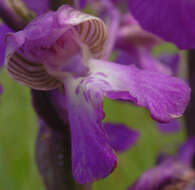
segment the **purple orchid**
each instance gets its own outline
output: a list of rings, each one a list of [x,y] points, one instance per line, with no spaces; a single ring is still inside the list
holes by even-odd
[[[144,172],[142,176],[131,186],[130,186],[128,190],[160,190],[158,189],[165,190],[186,190],[195,189],[195,172],[194,167],[195,139],[193,138],[187,141],[184,145],[182,145],[177,156],[161,156],[159,160],[158,161],[158,165],[155,167]]]
[[[115,100],[120,99],[132,102],[139,106],[147,107],[153,119],[162,122],[168,122],[175,118],[182,116],[190,97],[190,89],[182,80],[163,74],[151,71],[139,69],[132,65],[121,65],[104,60],[107,46],[107,30],[105,25],[101,19],[78,11],[68,6],[62,6],[55,12],[51,11],[38,17],[34,20],[21,31],[14,33],[9,33],[6,37],[7,46],[5,64],[7,70],[11,77],[21,84],[37,90],[48,90],[59,89],[63,94],[61,103],[65,108],[64,116],[67,114],[69,124],[70,124],[72,148],[72,168],[74,177],[76,181],[82,184],[106,177],[116,167],[117,161],[115,153],[103,126],[102,121],[105,116],[103,109],[103,101],[105,97]]]
[[[131,12],[135,18],[145,30],[153,33],[164,39],[164,40],[172,42],[182,49],[195,49],[195,42],[194,38],[195,34],[195,27],[194,23],[195,11],[194,13],[195,7],[195,2],[191,0],[192,1],[180,0],[146,0],[129,0],[129,7]]]

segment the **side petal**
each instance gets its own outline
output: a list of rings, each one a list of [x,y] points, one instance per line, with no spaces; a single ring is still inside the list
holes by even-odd
[[[73,174],[76,181],[81,184],[89,183],[99,179],[104,178],[110,173],[111,173],[116,166],[117,160],[112,148],[110,146],[107,141],[107,138],[105,133],[101,122],[104,117],[104,113],[102,107],[102,103],[103,99],[102,94],[95,90],[97,86],[94,86],[93,89],[86,86],[88,81],[72,79],[67,81],[66,82],[66,87],[65,91],[66,99],[66,106],[68,113],[69,122],[71,127],[72,147],[72,164]]]
[[[195,49],[195,38],[194,40],[195,32],[194,20],[195,16],[195,1],[177,0],[149,0],[145,1],[141,0],[129,0],[129,7],[134,17],[138,20],[140,24],[144,29],[157,35],[167,41],[175,43],[179,48],[184,49]]]
[[[99,60],[91,60],[89,66],[90,64],[90,70],[96,78],[99,78],[105,81],[109,84],[109,87],[105,89],[105,96],[112,99],[124,99],[132,101],[139,106],[145,107],[149,110],[152,117],[156,120],[160,122],[168,122],[175,118],[182,116],[190,98],[190,89],[187,84],[181,80],[177,78],[166,75],[156,72],[148,71],[139,69],[134,66],[129,66],[117,64]]]
[[[108,137],[108,142],[113,149],[118,152],[122,152],[125,151],[133,146],[136,142],[138,140],[139,134],[138,132],[129,128],[122,124],[106,123],[104,123],[104,129]]]

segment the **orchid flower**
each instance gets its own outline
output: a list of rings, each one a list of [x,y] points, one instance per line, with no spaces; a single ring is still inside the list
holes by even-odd
[[[146,107],[150,112],[152,118],[161,122],[168,122],[175,118],[182,116],[190,97],[190,88],[180,79],[156,72],[143,70],[137,68],[133,65],[128,66],[110,62],[104,59],[107,46],[107,29],[103,21],[96,17],[83,13],[68,6],[62,6],[55,12],[51,11],[38,17],[34,20],[22,30],[16,33],[11,33],[7,34],[6,39],[7,46],[5,64],[7,70],[10,76],[18,82],[31,88],[41,90],[49,90],[58,89],[64,94],[63,99],[63,103],[66,108],[66,112],[70,126],[72,147],[72,168],[74,177],[77,182],[82,184],[106,177],[109,173],[113,171],[117,163],[115,152],[108,142],[108,137],[105,132],[102,122],[105,116],[103,109],[103,102],[105,97],[115,100],[120,99],[132,102],[139,106]]]

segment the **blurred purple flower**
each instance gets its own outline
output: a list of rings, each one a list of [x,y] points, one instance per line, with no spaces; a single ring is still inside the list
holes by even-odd
[[[107,32],[105,24],[100,19],[78,11],[68,6],[62,6],[55,12],[49,12],[35,19],[23,30],[16,33],[11,33],[6,36],[7,47],[5,64],[8,72],[16,81],[31,88],[41,90],[52,90],[57,88],[65,94],[60,98],[61,104],[65,108],[60,115],[67,114],[71,132],[72,150],[72,168],[74,177],[76,181],[82,184],[106,177],[116,167],[117,161],[112,145],[108,141],[108,137],[102,123],[105,115],[103,109],[103,104],[104,98],[128,100],[135,103],[136,105],[146,107],[154,119],[161,122],[168,122],[182,115],[188,103],[190,96],[190,89],[182,80],[156,72],[139,69],[132,65],[122,65],[109,62],[104,60],[107,50]]]
[[[116,48],[117,54],[116,62],[127,65],[134,64],[138,67],[142,69],[147,70],[164,73],[164,74],[175,75],[176,72],[178,68],[179,58],[177,54],[172,55],[166,54],[161,57],[158,59],[153,56],[152,55],[152,49],[154,46],[159,44],[163,42],[163,41],[158,38],[154,35],[143,30],[135,19],[129,14],[125,14],[123,17],[117,40],[115,50]]]
[[[145,30],[153,33],[164,39],[164,40],[172,42],[182,49],[195,49],[195,38],[194,40],[195,32],[194,20],[195,16],[195,1],[177,0],[138,0],[129,0],[129,7],[131,12],[135,18]]]
[[[131,186],[130,186],[128,190],[174,190],[185,190],[194,189],[195,187],[195,172],[194,168],[195,144],[195,139],[190,139],[180,148],[178,156],[174,157],[169,156],[165,156],[162,158],[157,166],[144,172],[140,178]]]

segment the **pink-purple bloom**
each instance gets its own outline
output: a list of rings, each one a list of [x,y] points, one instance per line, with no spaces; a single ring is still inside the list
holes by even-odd
[[[67,115],[70,126],[72,147],[72,168],[74,177],[77,182],[82,184],[106,177],[116,167],[117,161],[113,144],[107,139],[111,138],[107,134],[102,121],[105,116],[103,108],[104,98],[109,98],[115,100],[126,100],[148,109],[153,119],[162,122],[169,122],[175,118],[182,116],[190,98],[190,88],[181,80],[163,73],[137,68],[134,64],[127,65],[110,62],[104,59],[107,57],[108,40],[107,27],[101,19],[78,11],[68,6],[62,6],[55,12],[51,11],[38,17],[34,20],[22,30],[16,33],[11,33],[7,34],[6,39],[7,46],[5,64],[7,70],[11,77],[12,77],[21,84],[37,90],[51,90],[58,89],[62,92],[60,105],[65,107],[65,111],[61,114]]]

